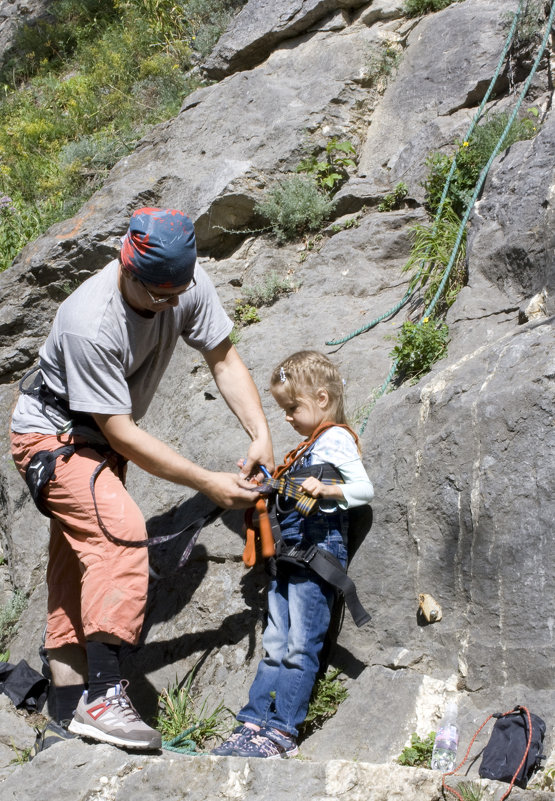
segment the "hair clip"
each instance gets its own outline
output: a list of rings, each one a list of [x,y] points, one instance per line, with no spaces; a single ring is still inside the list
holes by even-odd
[[[279,378],[280,378],[280,382],[283,383],[286,381],[286,375],[285,371],[283,367],[280,367]]]

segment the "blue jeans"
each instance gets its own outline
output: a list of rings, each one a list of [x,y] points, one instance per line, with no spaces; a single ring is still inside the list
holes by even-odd
[[[335,595],[333,588],[308,568],[296,568],[290,572],[278,570],[278,575],[270,583],[268,591],[268,622],[263,637],[264,657],[261,661],[249,693],[249,701],[236,716],[238,720],[279,729],[297,737],[299,724],[305,719],[312,690],[319,668],[319,657],[329,625],[331,612]],[[282,522],[282,532],[288,545],[300,543],[303,547],[316,544],[330,552],[346,565],[346,552],[342,535],[343,522],[341,513],[326,515],[318,513],[311,517],[297,521],[288,514],[289,526]]]

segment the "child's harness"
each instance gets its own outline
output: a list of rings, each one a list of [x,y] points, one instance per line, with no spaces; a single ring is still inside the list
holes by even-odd
[[[288,546],[283,539],[277,513],[283,511],[283,504],[295,500],[294,509],[305,518],[317,510],[319,501],[303,492],[300,486],[308,476],[314,476],[323,483],[330,484],[344,483],[340,473],[333,465],[326,463],[301,468],[289,474],[291,467],[308,451],[323,432],[338,423],[325,422],[318,426],[309,440],[305,440],[285,457],[284,464],[279,466],[270,479],[264,479],[259,489],[267,496],[268,502],[260,497],[254,509],[247,510],[246,520],[247,538],[243,559],[247,566],[252,566],[256,561],[255,532],[252,522],[253,511],[258,511],[262,555],[268,558],[270,574],[275,575],[278,566],[285,565],[308,567],[342,594],[355,623],[358,628],[372,619],[359,600],[354,583],[341,563],[330,553],[314,544],[304,549],[297,545]],[[357,438],[348,426],[340,426],[345,428]]]

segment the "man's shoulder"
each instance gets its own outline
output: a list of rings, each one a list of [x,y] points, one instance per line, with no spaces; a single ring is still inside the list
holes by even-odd
[[[117,289],[117,259],[87,279],[70,294],[58,309],[58,322],[64,333],[89,337],[94,335],[113,303]]]

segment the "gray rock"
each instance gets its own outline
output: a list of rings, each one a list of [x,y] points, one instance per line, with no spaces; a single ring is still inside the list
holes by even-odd
[[[396,80],[390,83],[374,115],[360,158],[359,173],[382,185],[394,186],[400,180],[406,181],[413,193],[425,174],[424,163],[427,154],[449,145],[466,130],[472,119],[468,109],[476,109],[483,97],[495,70],[506,36],[506,30],[502,27],[499,3],[493,0],[467,0],[463,3],[455,3],[438,13],[424,17],[411,32],[397,72]],[[507,79],[501,74],[496,87],[497,92],[502,91]],[[481,59],[473,58],[478,51]]]
[[[324,799],[440,798],[440,776],[392,765],[413,731],[425,735],[436,728],[447,698],[458,697],[462,746],[489,713],[524,703],[548,722],[545,752],[553,753],[553,519],[553,317],[518,317],[534,295],[545,293],[545,314],[553,315],[553,115],[550,111],[536,140],[516,145],[496,160],[469,225],[468,282],[449,312],[449,355],[418,383],[387,394],[368,412],[390,368],[391,337],[415,309],[407,306],[378,326],[349,338],[399,303],[410,279],[402,270],[411,247],[411,226],[426,219],[418,185],[429,149],[448,149],[467,125],[491,75],[503,42],[503,2],[468,0],[406,25],[397,19],[397,2],[249,4],[235,20],[229,63],[255,52],[257,65],[188,96],[178,117],[149,133],[134,153],[114,167],[106,184],[73,219],[59,224],[25,250],[14,266],[0,276],[1,422],[6,433],[18,375],[33,360],[59,302],[72,287],[112,257],[134,207],[148,203],[184,207],[195,219],[203,260],[230,314],[249,287],[262,283],[275,271],[298,288],[259,310],[261,322],[241,330],[238,348],[261,391],[278,458],[297,442],[267,389],[270,370],[283,356],[304,346],[328,351],[347,381],[347,400],[358,427],[367,420],[362,440],[364,460],[375,486],[374,524],[350,571],[373,620],[359,631],[347,616],[332,663],[343,668],[350,696],[334,718],[300,745],[305,761],[276,762],[131,756],[115,749],[71,741],[19,768],[3,751],[2,798],[49,796],[45,776],[61,775],[50,791],[69,799],[141,797],[250,798],[257,796]],[[242,564],[242,514],[228,513],[204,530],[182,575],[152,580],[143,645],[124,651],[123,668],[136,706],[146,716],[155,714],[158,692],[196,668],[195,693],[212,709],[220,702],[237,712],[261,655],[265,576],[261,567],[246,572]],[[179,347],[143,426],[207,468],[233,470],[248,440],[218,395],[201,356]],[[334,135],[363,147],[359,173],[339,191],[335,219],[323,232],[277,248],[271,237],[228,232],[258,226],[253,206],[272,181],[291,172],[306,152],[319,152]],[[25,658],[36,668],[46,605],[44,575],[48,522],[37,513],[11,463],[6,436],[0,466],[0,521],[11,581],[30,598],[10,647],[12,658]],[[127,482],[155,533],[176,531],[208,508],[204,498],[131,468]],[[369,48],[385,37],[407,46],[404,59],[383,97],[364,84]],[[404,208],[380,215],[376,203],[399,180],[410,181]],[[419,626],[418,595],[430,592],[443,609],[441,622]],[[173,568],[183,541],[152,552],[152,566],[162,577]],[[223,61],[231,33],[213,56]],[[487,783],[488,797],[505,789]],[[545,794],[529,790],[525,797],[541,799]],[[286,8],[290,22],[275,19]],[[535,91],[545,91],[543,73]]]
[[[335,17],[334,12],[338,9],[355,9],[366,4],[365,0],[265,0],[250,0],[237,15],[208,58],[202,66],[208,77],[218,80],[240,70],[247,70],[260,63],[283,41],[299,36],[306,32],[329,29],[331,19]]]

